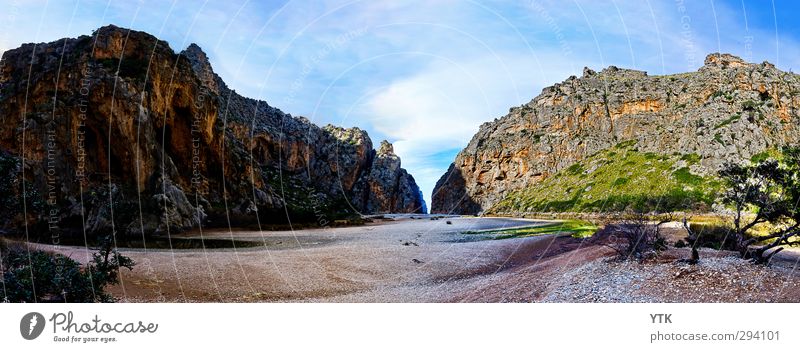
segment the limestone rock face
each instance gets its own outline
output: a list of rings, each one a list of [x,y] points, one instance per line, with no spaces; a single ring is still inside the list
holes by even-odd
[[[0,216],[0,226],[10,232],[26,223],[36,229],[47,228],[90,233],[148,234],[191,229],[201,224],[221,226],[292,221],[313,222],[322,217],[395,211],[420,212],[425,208],[414,181],[397,162],[384,162],[383,153],[376,152],[367,133],[357,128],[319,127],[302,117],[288,115],[262,101],[246,98],[231,90],[213,70],[205,53],[195,44],[176,54],[166,43],[146,33],[106,25],[89,36],[62,39],[51,43],[29,44],[4,52],[0,69],[0,154],[12,156],[19,167],[12,168],[15,191],[5,196],[22,199],[22,192],[29,192],[27,212]]]
[[[632,141],[640,151],[667,154],[697,154],[702,161],[692,167],[692,172],[706,175],[715,173],[724,162],[747,160],[755,154],[800,141],[797,112],[800,105],[800,76],[777,69],[769,63],[753,64],[728,54],[710,54],[699,71],[665,76],[649,76],[646,72],[612,67],[596,72],[587,68],[580,78],[573,76],[562,82],[543,89],[542,93],[527,104],[510,109],[509,114],[483,125],[435,186],[431,213],[479,214],[490,208],[510,192],[530,186],[590,155],[624,141]]]
[[[421,199],[420,192],[412,176],[402,169],[400,159],[394,152],[393,147],[389,142],[383,140],[375,156],[367,181],[369,191],[366,204],[366,208],[376,212],[409,213],[421,208],[424,212],[425,205]]]

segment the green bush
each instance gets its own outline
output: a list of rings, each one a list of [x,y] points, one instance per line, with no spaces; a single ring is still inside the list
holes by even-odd
[[[60,254],[32,248],[26,244],[7,243],[0,238],[0,252],[2,259],[2,282],[4,289],[4,302],[111,302],[114,298],[104,290],[107,286],[118,283],[118,273],[121,266],[131,269],[135,263],[129,258],[121,255],[111,247],[110,240],[105,240],[89,264],[84,268],[76,261]]]
[[[721,122],[714,127],[715,130],[718,129],[722,128],[733,123],[737,121],[741,118],[741,114],[734,114],[729,118]]]

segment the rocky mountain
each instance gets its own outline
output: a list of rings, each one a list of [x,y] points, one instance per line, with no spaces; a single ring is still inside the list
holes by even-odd
[[[194,43],[181,53],[174,53],[167,43],[145,33],[107,25],[88,36],[68,38],[45,44],[26,44],[3,53],[0,82],[0,180],[3,200],[0,224],[9,232],[25,228],[32,233],[81,232],[92,234],[115,233],[138,236],[190,229],[199,226],[235,226],[261,223],[314,222],[324,225],[336,219],[360,213],[423,212],[426,208],[413,177],[400,167],[400,160],[385,140],[376,152],[367,133],[359,128],[319,127],[305,118],[292,116],[262,101],[246,98],[229,88],[213,70],[204,52]]]
[[[438,182],[433,193],[432,213],[478,214],[488,212],[521,212],[546,210],[542,199],[555,197],[571,203],[560,204],[554,208],[576,210],[571,204],[582,202],[578,210],[602,210],[601,205],[620,201],[614,187],[636,192],[625,197],[659,197],[660,188],[636,187],[632,185],[670,185],[668,192],[693,192],[712,184],[700,181],[712,176],[726,161],[740,161],[766,155],[784,145],[797,143],[800,138],[798,113],[800,82],[797,75],[779,70],[769,63],[753,64],[728,54],[710,54],[699,71],[663,76],[650,76],[646,72],[610,67],[598,72],[585,68],[582,77],[573,77],[547,88],[529,103],[510,109],[508,115],[484,124]],[[602,166],[628,158],[613,170],[606,170]],[[605,193],[598,192],[598,182],[610,185]],[[587,202],[586,194],[591,194],[594,202]]]

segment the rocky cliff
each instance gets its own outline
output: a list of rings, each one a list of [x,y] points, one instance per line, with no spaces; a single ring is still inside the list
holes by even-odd
[[[655,169],[647,157],[658,159],[673,158],[675,165],[663,170],[663,174],[689,178],[713,175],[724,162],[746,160],[784,145],[797,143],[800,138],[798,112],[800,85],[797,75],[779,70],[769,63],[751,64],[729,54],[710,54],[699,71],[665,76],[651,76],[644,72],[610,67],[598,72],[585,68],[582,77],[573,77],[545,89],[529,103],[511,109],[508,115],[484,124],[438,182],[433,193],[432,213],[480,214],[487,211],[510,195],[526,190],[534,190],[551,176],[574,165],[575,172],[590,176],[600,165],[580,165],[581,161],[607,150],[610,161],[619,157],[609,148],[621,146],[620,151],[642,154],[643,164],[635,167]],[[520,210],[517,204],[517,211],[540,211],[535,206]],[[629,170],[616,170],[621,175],[629,174]],[[591,190],[593,185],[589,184],[581,190]],[[569,184],[563,190],[572,192]]]
[[[262,101],[246,98],[233,91],[213,71],[204,52],[194,44],[177,54],[165,42],[145,33],[107,25],[90,35],[43,44],[28,44],[3,53],[0,82],[0,172],[4,201],[0,223],[8,232],[26,228],[35,232],[78,232],[138,235],[184,230],[203,225],[235,226],[294,221],[328,223],[334,218],[360,213],[423,212],[425,207],[413,178],[402,167],[386,141],[377,152],[366,132],[357,128],[319,127],[304,118],[288,115]]]

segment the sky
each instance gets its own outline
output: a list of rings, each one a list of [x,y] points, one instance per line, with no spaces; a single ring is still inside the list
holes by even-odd
[[[264,100],[290,114],[306,116],[318,125],[357,126],[367,131],[376,147],[383,138],[392,142],[405,167],[416,179],[429,205],[434,184],[482,124],[505,115],[511,107],[524,104],[539,94],[543,88],[582,73],[583,66],[598,70],[610,65],[643,70],[653,75],[693,71],[701,66],[707,53],[728,52],[752,62],[768,61],[787,71],[800,66],[800,24],[795,18],[800,5],[792,1],[734,1],[646,0],[624,1],[571,0],[477,1],[464,0],[266,1],[170,1],[166,0],[90,1],[0,0],[0,52],[30,42],[44,42],[87,34],[106,24],[145,31],[169,42],[176,52],[195,42],[207,53],[216,72],[239,94]]]

